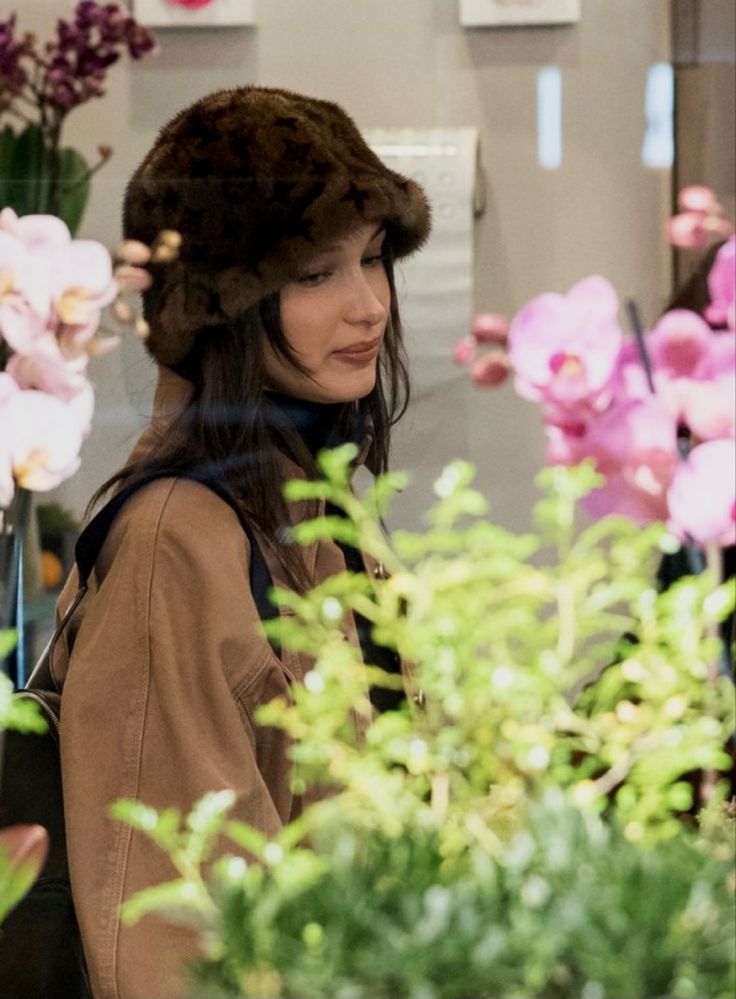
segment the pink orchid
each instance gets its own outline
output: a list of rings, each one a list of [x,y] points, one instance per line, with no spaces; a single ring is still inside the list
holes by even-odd
[[[685,377],[698,379],[709,378],[714,372],[714,346],[716,339],[707,323],[695,313],[688,310],[677,309],[665,313],[659,320],[645,341],[655,372],[666,379]]]
[[[732,332],[736,332],[736,237],[732,236],[718,251],[708,277],[708,283],[711,302],[706,308],[705,315],[706,319],[715,326],[725,326]]]
[[[646,339],[647,350],[651,362],[656,396],[669,410],[675,420],[702,440],[732,435],[736,406],[731,389],[736,368],[736,341],[731,337],[715,334],[699,316],[686,310],[673,310],[664,315]],[[617,398],[648,398],[651,392],[636,344],[631,340],[623,345],[617,362],[614,391]]]
[[[0,460],[0,502],[6,506],[12,496],[12,481],[8,498],[8,464],[13,480],[23,488],[36,491],[45,491],[54,488],[76,471],[79,466],[79,451],[83,440],[80,413],[65,403],[43,392],[32,390],[22,390],[9,395],[0,407],[0,439],[3,443],[3,456]]]
[[[678,463],[677,424],[671,413],[656,396],[645,399],[632,399],[616,403],[590,423],[576,446],[577,454],[593,458],[598,469],[607,479],[605,486],[595,490],[584,501],[585,509],[596,516],[613,512],[625,513],[640,523],[663,519],[667,514],[666,493]]]
[[[565,295],[551,293],[540,295],[525,306],[512,321],[509,336],[510,358],[516,374],[516,389],[527,398],[562,409],[593,405],[599,402],[610,381],[622,341],[622,334],[617,320],[618,300],[612,285],[602,277],[592,276],[578,283]]]
[[[736,453],[732,440],[716,440],[698,445],[678,467],[669,489],[668,500],[670,517],[669,526],[678,537],[704,545],[713,543],[724,546],[736,543]]]
[[[605,516],[614,515],[626,517],[641,526],[666,520],[668,513],[666,493],[661,490],[655,492],[639,488],[624,474],[615,474],[607,477],[606,483],[601,487],[595,489],[582,499],[581,506],[592,519],[597,520]]]
[[[677,407],[682,415],[682,420],[697,440],[702,441],[735,438],[736,434],[736,376],[733,372],[720,375],[709,381],[682,381],[678,387]]]

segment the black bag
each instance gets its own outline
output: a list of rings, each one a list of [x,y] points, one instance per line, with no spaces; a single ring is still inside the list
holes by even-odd
[[[40,706],[49,728],[45,735],[6,732],[0,789],[0,827],[29,823],[42,825],[49,832],[50,846],[46,863],[30,892],[0,926],[0,999],[92,999],[71,891],[67,860],[59,747],[61,696],[49,664],[54,645],[86,593],[88,580],[114,518],[129,497],[156,478],[176,476],[194,479],[214,491],[235,510],[251,544],[250,585],[261,620],[273,619],[279,613],[267,596],[273,580],[251,529],[233,498],[221,483],[194,473],[159,471],[124,487],[92,520],[78,538],[74,553],[79,575],[79,590],[33,672],[25,689],[13,696],[34,699]]]

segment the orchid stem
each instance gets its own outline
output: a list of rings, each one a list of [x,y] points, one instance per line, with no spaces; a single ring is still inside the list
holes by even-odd
[[[651,361],[645,342],[644,333],[638,306],[633,299],[628,299],[626,305],[631,327],[634,333],[641,362],[645,372],[650,393],[655,394],[655,387],[652,368]]]

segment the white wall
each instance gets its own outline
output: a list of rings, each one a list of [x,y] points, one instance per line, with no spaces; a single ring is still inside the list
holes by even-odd
[[[649,66],[670,59],[669,4],[663,0],[583,0],[582,22],[571,27],[467,30],[459,27],[456,0],[258,0],[258,27],[250,29],[160,32],[160,56],[112,68],[106,97],[72,114],[65,138],[91,156],[100,141],[114,146],[114,158],[95,179],[93,194],[81,234],[113,244],[118,238],[120,204],[125,182],[154,139],[158,128],[176,111],[213,88],[252,83],[281,86],[340,101],[361,127],[404,126],[474,126],[479,128],[488,180],[488,207],[476,230],[475,309],[512,312],[542,290],[563,290],[588,273],[601,272],[613,280],[623,296],[636,296],[648,318],[653,318],[669,294],[669,256],[661,237],[670,199],[670,170],[645,168],[640,160],[644,131],[643,94]],[[472,390],[459,374],[450,391],[438,402],[437,419],[463,419],[467,425],[467,455],[481,464],[481,484],[493,502],[496,517],[511,527],[526,527],[532,479],[542,460],[543,446],[537,411],[507,389],[494,393]],[[151,383],[150,367],[141,345],[131,340],[118,352],[97,362],[92,370],[98,389],[98,412],[79,475],[59,490],[61,500],[80,509],[95,486],[121,463],[146,415]],[[563,161],[555,172],[539,167],[536,149],[536,80],[540,68],[559,65],[563,81]],[[56,17],[73,8],[72,0],[21,0],[20,25],[47,36]],[[412,415],[399,439],[397,465],[412,467]],[[413,520],[426,504],[426,493],[404,499],[401,520]],[[428,458],[438,468],[453,455],[439,453]],[[427,455],[419,486],[427,489]],[[465,332],[466,317],[458,317],[458,336]]]

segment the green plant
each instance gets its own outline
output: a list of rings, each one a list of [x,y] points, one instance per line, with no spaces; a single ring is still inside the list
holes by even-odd
[[[48,839],[45,829],[36,825],[14,825],[0,830],[0,924],[8,913],[26,894],[37,877],[44,863],[48,846]],[[14,691],[12,683],[6,675],[0,672],[0,766],[2,766],[2,735],[4,730],[10,729],[30,733],[41,733],[46,731],[46,724],[42,717],[37,703],[13,697]],[[16,639],[14,631],[0,631],[0,662],[13,650]]]
[[[122,5],[80,0],[74,7],[72,21],[57,19],[55,38],[41,45],[33,34],[16,35],[16,13],[0,23],[0,116],[10,116],[21,126],[19,132],[8,122],[0,131],[0,207],[12,207],[18,215],[51,213],[62,218],[73,234],[78,229],[89,197],[91,178],[109,158],[113,150],[103,144],[98,147],[99,162],[90,167],[78,149],[62,145],[62,129],[69,113],[89,100],[103,96],[106,74],[124,50],[135,60],[155,49],[153,36],[136,22]]]
[[[724,748],[733,730],[733,689],[714,668],[719,651],[714,629],[733,604],[733,592],[705,575],[681,580],[665,594],[652,589],[653,567],[670,540],[661,526],[641,529],[613,516],[579,529],[576,504],[599,480],[590,467],[546,469],[539,479],[544,494],[535,511],[537,534],[515,536],[486,520],[487,502],[472,487],[472,467],[457,461],[441,474],[425,532],[384,535],[379,523],[402,476],[385,476],[360,500],[349,488],[351,446],[321,455],[322,481],[290,483],[290,499],[319,498],[339,507],[346,516],[321,518],[294,529],[299,542],[338,536],[378,557],[392,575],[384,581],[347,573],[330,578],[305,596],[279,590],[277,596],[293,613],[269,626],[283,643],[314,657],[315,666],[288,704],[276,701],[260,710],[259,721],[283,727],[293,736],[294,789],[327,784],[335,790],[269,843],[255,830],[229,819],[230,792],[210,795],[184,821],[175,809],[158,813],[139,803],[118,803],[115,814],[149,835],[170,855],[181,877],[171,884],[152,887],[126,903],[124,917],[135,921],[152,910],[194,923],[203,931],[207,957],[195,968],[196,995],[366,997],[626,997],[730,995],[734,969],[732,821],[722,807],[726,789],[717,777],[731,762]],[[371,719],[365,669],[339,628],[348,607],[373,622],[375,636],[413,664],[413,683],[424,703]],[[690,813],[707,802],[706,820],[700,829]],[[708,776],[695,787],[686,777],[698,767]],[[391,682],[381,671],[368,669],[368,681]]]

